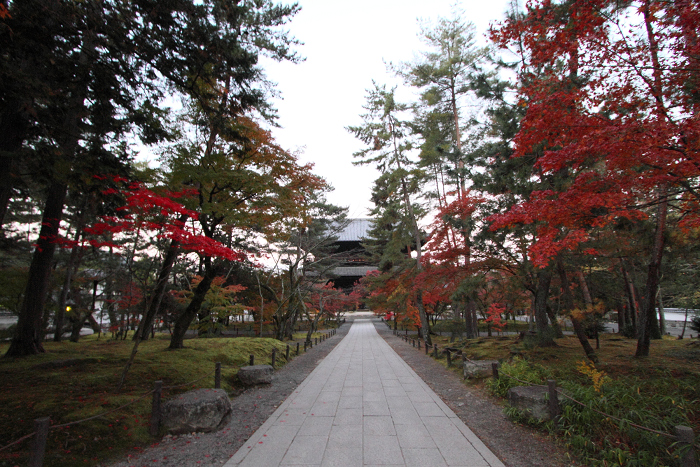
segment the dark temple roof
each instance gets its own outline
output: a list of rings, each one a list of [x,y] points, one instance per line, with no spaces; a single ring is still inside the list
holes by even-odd
[[[338,242],[358,242],[363,240],[368,234],[371,227],[371,223],[372,219],[366,218],[358,218],[354,219],[350,219],[349,223],[344,230],[339,233],[338,238]]]

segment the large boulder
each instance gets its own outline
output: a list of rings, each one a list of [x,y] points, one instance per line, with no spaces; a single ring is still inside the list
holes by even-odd
[[[463,366],[463,370],[464,378],[482,378],[490,376],[493,374],[492,364],[499,362],[495,360],[481,360],[475,361],[465,360]]]
[[[221,389],[200,389],[181,394],[163,404],[161,409],[162,423],[171,434],[179,434],[195,432],[210,432],[215,431],[227,423],[231,415],[232,408],[230,400],[225,390]]]
[[[246,386],[252,386],[260,384],[270,384],[272,381],[272,377],[274,370],[272,366],[268,365],[253,365],[243,367],[238,370],[238,377],[241,383]]]
[[[519,386],[509,389],[508,394],[509,404],[513,407],[530,413],[532,417],[542,420],[549,420],[550,416],[548,398],[548,388],[543,386]]]

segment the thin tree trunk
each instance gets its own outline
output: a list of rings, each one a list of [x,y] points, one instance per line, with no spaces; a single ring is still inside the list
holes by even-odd
[[[646,293],[639,319],[638,334],[638,342],[635,357],[645,357],[649,355],[650,345],[651,338],[659,334],[658,325],[655,313],[655,303],[659,285],[664,244],[664,234],[666,227],[666,219],[668,207],[667,191],[666,187],[660,187],[658,195],[660,201],[657,211],[657,218],[653,249],[648,269],[646,289]]]
[[[646,290],[638,326],[638,342],[635,357],[645,357],[649,355],[651,338],[661,338],[655,312],[657,295],[660,281],[667,213],[668,209],[668,188],[665,183],[657,188],[656,198],[659,203],[657,208],[656,227],[652,252],[647,272]],[[644,18],[652,66],[653,84],[650,89],[655,101],[655,117],[658,122],[670,121],[667,115],[664,102],[664,93],[662,75],[662,70],[659,59],[659,49],[657,39],[652,25],[653,16],[651,4],[651,0],[645,0],[641,8]]]
[[[632,325],[636,327],[638,312],[636,292],[636,289],[628,271],[627,266],[625,262],[621,260],[621,270],[623,275],[623,279],[625,284],[625,290],[629,305],[627,317]]]
[[[64,281],[54,322],[55,326],[55,330],[53,340],[60,343],[62,337],[66,305],[73,277],[79,266],[81,257],[80,253],[81,249],[78,244],[83,233],[84,222],[86,215],[87,203],[86,201],[76,219],[74,240],[76,243],[73,247],[66,266],[66,271]]]
[[[684,334],[686,329],[688,314],[688,308],[685,308],[685,316],[683,325],[682,332],[679,338],[682,339],[684,338]],[[691,336],[692,338],[692,335]]]
[[[173,239],[169,246],[160,269],[159,275],[152,294],[147,311],[143,318],[137,331],[134,337],[134,341],[138,335],[140,339],[144,340],[148,339],[149,332],[153,323],[155,317],[161,305],[172,269],[179,253],[179,243]],[[181,223],[185,221],[186,216],[180,218]]]
[[[598,359],[594,350],[590,344],[581,324],[578,318],[571,314],[570,316],[575,333],[587,357],[594,363],[598,363]],[[564,301],[564,307],[571,313],[574,307],[573,297],[571,293],[569,281],[561,258],[557,258],[557,269],[560,277],[563,297]]]
[[[660,286],[657,294],[659,322],[659,329],[662,336],[666,334],[666,324],[664,308],[661,291]]]
[[[179,349],[184,348],[184,336],[192,321],[197,315],[206,296],[217,273],[215,267],[211,265],[211,260],[206,257],[205,264],[206,262],[205,272],[203,278],[195,289],[192,299],[185,311],[180,314],[176,319],[169,347],[171,349]]]

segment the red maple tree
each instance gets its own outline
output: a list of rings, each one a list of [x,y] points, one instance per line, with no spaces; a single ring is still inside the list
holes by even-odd
[[[521,70],[520,102],[528,108],[515,142],[515,157],[536,155],[535,175],[548,187],[534,192],[528,200],[515,206],[509,212],[491,217],[494,230],[521,223],[537,225],[537,239],[530,252],[535,263],[542,268],[561,252],[577,250],[586,254],[602,254],[586,244],[596,233],[624,219],[635,221],[652,218],[656,226],[655,240],[650,252],[645,304],[637,355],[648,355],[648,338],[653,305],[658,283],[669,199],[681,197],[687,218],[696,220],[700,169],[700,131],[697,66],[700,50],[696,27],[700,18],[700,6],[695,2],[656,2],[649,0],[627,4],[605,0],[574,2],[558,5],[544,0],[528,2],[526,15],[510,19],[490,32],[500,46],[517,48],[529,64]]]

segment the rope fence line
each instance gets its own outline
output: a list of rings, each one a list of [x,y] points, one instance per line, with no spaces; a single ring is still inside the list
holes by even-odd
[[[191,385],[204,379],[211,376],[216,372],[214,371],[210,371],[203,376],[197,379],[190,382],[177,385],[165,386],[162,387],[162,390],[176,389],[187,386]],[[154,393],[151,389],[150,394]]]
[[[36,432],[32,432],[5,446],[1,448],[0,447],[0,452],[6,449],[23,441],[32,437],[36,434]]]
[[[221,362],[216,362],[214,371],[208,372],[201,377],[186,383],[168,386],[162,386],[162,381],[156,381],[155,388],[143,394],[136,399],[113,409],[108,410],[99,414],[75,421],[56,425],[50,425],[50,417],[45,417],[35,420],[35,431],[28,434],[0,448],[1,452],[26,440],[36,436],[29,463],[30,467],[42,467],[47,434],[49,430],[64,428],[102,417],[130,406],[148,397],[153,396],[152,416],[151,433],[155,432],[152,427],[156,427],[156,435],[161,416],[153,414],[160,411],[160,398],[162,391],[176,389],[192,385],[214,375],[216,389],[220,389],[220,374],[222,367]],[[326,332],[322,332],[321,343],[337,334],[337,328]],[[272,351],[272,363],[274,367],[277,348],[275,346]],[[286,345],[285,360],[289,361],[290,345]],[[241,367],[231,365],[222,368],[237,369]],[[309,348],[319,344],[317,336],[314,343]],[[299,342],[297,342],[296,355],[299,355]],[[306,341],[303,350],[307,350]],[[254,355],[250,355],[252,363]]]
[[[120,410],[136,403],[152,395],[154,391],[152,390],[143,394],[139,397],[121,406],[107,411],[100,414],[96,415],[80,420],[63,424],[55,425],[50,426],[49,429],[53,429],[62,428],[74,425],[98,418],[102,417],[106,415]]]
[[[675,435],[646,427],[603,412],[589,406],[573,398],[555,386],[554,391],[565,398],[570,400],[575,403],[602,416],[615,421],[621,424],[626,424],[632,427],[673,440],[679,441],[679,435]],[[498,364],[494,364],[493,373],[496,380],[500,374],[528,386],[533,386],[549,388],[550,386],[524,381],[516,377],[498,370]],[[468,361],[476,365],[476,362],[468,358],[463,351],[453,351],[448,348],[442,351],[448,356],[448,368],[451,364],[451,358],[452,354],[461,355],[463,361]],[[433,355],[438,359],[437,344],[431,345],[425,344],[425,350],[427,356],[431,346],[434,350]],[[410,340],[407,334],[401,337],[406,343]],[[692,443],[691,446],[700,449],[700,443]],[[399,336],[398,330],[394,330],[394,335]],[[688,428],[691,434],[691,443],[692,441],[692,430]]]

